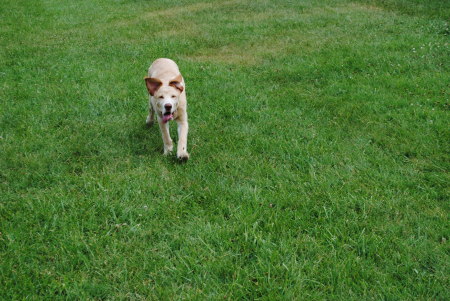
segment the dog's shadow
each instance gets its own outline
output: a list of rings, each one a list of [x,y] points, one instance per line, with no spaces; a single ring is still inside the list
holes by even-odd
[[[140,123],[131,128],[127,135],[128,144],[130,148],[130,152],[135,156],[154,155],[162,155],[163,147],[160,131],[157,124],[150,126],[144,123]]]
[[[126,138],[130,149],[129,150],[133,156],[158,156],[163,157],[163,143],[159,127],[156,123],[150,126],[144,123],[143,124],[139,124],[134,127],[130,129]],[[175,154],[176,150],[176,145],[174,145],[174,153],[164,158],[169,162],[174,163],[184,163],[185,161],[178,160]],[[176,132],[172,134],[172,138],[175,143],[178,138]]]

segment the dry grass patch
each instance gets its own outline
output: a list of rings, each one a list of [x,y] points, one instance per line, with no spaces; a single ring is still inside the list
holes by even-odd
[[[165,9],[147,12],[133,19],[122,20],[119,22],[117,22],[113,25],[120,26],[131,26],[155,20],[157,18],[162,18],[159,21],[163,20],[163,22],[168,21],[174,21],[173,17],[174,18],[178,18],[198,12],[210,9],[216,9],[219,7],[234,5],[241,1],[225,1],[223,2],[204,2],[196,3],[184,6],[172,7]],[[174,20],[177,21],[177,19]]]
[[[193,61],[245,65],[255,65],[279,56],[292,55],[301,55],[314,52],[324,47],[329,47],[335,43],[339,43],[345,37],[346,43],[357,38],[352,36],[352,24],[364,19],[370,18],[375,20],[385,16],[377,16],[383,14],[383,10],[373,6],[351,3],[346,5],[335,7],[319,7],[307,9],[302,12],[293,12],[281,11],[259,13],[251,15],[247,12],[237,15],[234,21],[252,23],[265,23],[268,27],[274,22],[293,22],[293,28],[278,34],[269,36],[264,33],[259,36],[255,36],[249,40],[236,42],[215,48],[205,48],[194,54],[187,56],[186,59]],[[310,26],[321,22],[324,26]]]

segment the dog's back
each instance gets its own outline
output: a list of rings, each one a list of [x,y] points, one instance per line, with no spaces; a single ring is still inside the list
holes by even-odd
[[[180,74],[180,73],[179,69],[177,65],[173,60],[165,58],[159,58],[153,62],[148,71],[148,76],[152,78],[157,78],[162,81],[163,85],[168,85],[168,82],[173,79]]]

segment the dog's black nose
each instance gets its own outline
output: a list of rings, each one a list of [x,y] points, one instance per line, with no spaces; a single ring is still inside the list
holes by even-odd
[[[165,104],[164,107],[167,111],[171,110],[172,106],[171,104]]]

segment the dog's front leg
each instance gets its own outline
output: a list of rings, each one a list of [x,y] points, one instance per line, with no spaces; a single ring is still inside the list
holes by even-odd
[[[188,129],[188,125],[187,121],[183,120],[177,120],[178,126],[178,138],[179,138],[177,146],[177,155],[178,159],[183,160],[187,160],[189,159],[189,155],[187,151],[187,141]]]
[[[169,124],[167,121],[165,124],[161,118],[158,118],[158,122],[160,127],[161,132],[164,145],[164,155],[166,155],[173,151],[173,144],[172,140],[170,136],[169,129]]]

